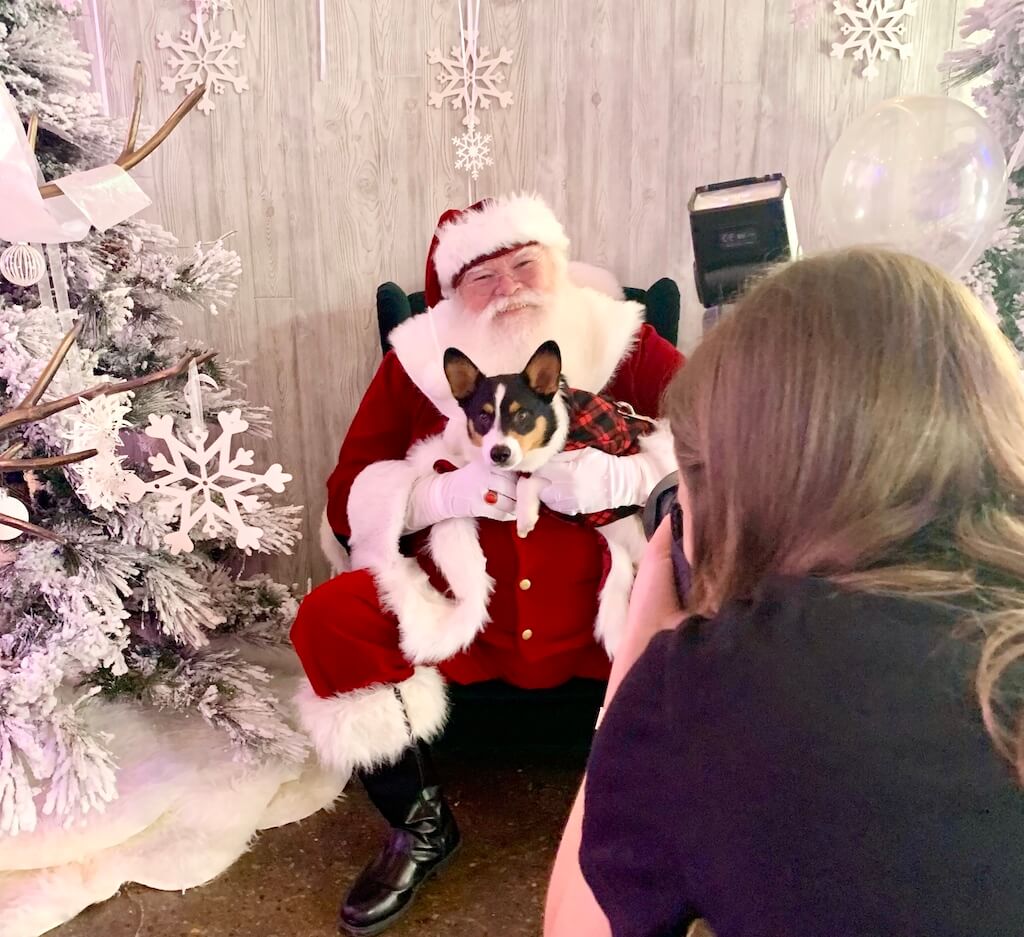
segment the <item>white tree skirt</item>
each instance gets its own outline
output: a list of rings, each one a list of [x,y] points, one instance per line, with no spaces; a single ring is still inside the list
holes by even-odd
[[[119,797],[101,814],[92,814],[67,830],[45,817],[34,833],[0,837],[0,937],[36,937],[76,916],[85,907],[113,896],[124,883],[135,882],[162,890],[182,890],[204,884],[229,867],[246,849],[257,831],[299,820],[331,804],[338,796],[345,780],[310,760],[304,767],[275,764],[253,766],[235,761],[229,741],[197,716],[188,717],[134,705],[98,703],[90,706],[89,719],[99,729],[115,734],[110,744],[117,757]],[[262,651],[245,655],[266,665],[275,676],[273,690],[289,704],[302,673],[291,650]]]

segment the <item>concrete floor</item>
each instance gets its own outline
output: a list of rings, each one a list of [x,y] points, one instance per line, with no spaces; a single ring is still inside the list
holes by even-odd
[[[457,703],[452,728],[436,752],[436,761],[465,840],[456,862],[423,889],[409,914],[387,934],[397,937],[530,937],[540,934],[544,894],[558,839],[582,772],[596,705],[589,687],[581,696],[533,701],[464,700]],[[382,822],[357,783],[332,812],[322,812],[302,822],[265,832],[233,867],[208,885],[179,895],[130,884],[111,900],[86,910],[73,921],[51,932],[52,937],[329,937],[336,934],[335,917],[343,890],[377,849],[383,833]]]

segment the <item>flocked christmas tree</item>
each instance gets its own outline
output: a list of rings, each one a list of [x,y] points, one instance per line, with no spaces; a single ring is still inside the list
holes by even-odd
[[[267,688],[269,674],[237,652],[244,643],[283,643],[296,607],[292,591],[264,576],[239,577],[248,550],[288,553],[298,536],[299,507],[276,506],[264,496],[267,487],[280,491],[287,477],[276,466],[256,477],[232,435],[242,430],[269,437],[270,414],[243,401],[232,369],[182,334],[171,304],[185,300],[215,313],[235,292],[239,258],[218,240],[181,254],[173,237],[157,226],[133,219],[56,248],[67,285],[67,303],[48,291],[0,280],[0,432],[0,512],[15,518],[20,503],[28,515],[17,539],[0,542],[0,835],[33,829],[43,814],[71,821],[117,797],[117,767],[102,736],[89,731],[85,713],[108,697],[195,712],[230,735],[242,757],[302,760],[306,747]],[[47,180],[110,162],[121,151],[129,126],[102,117],[96,96],[89,93],[89,59],[71,36],[68,4],[50,0],[0,0],[0,75],[25,123],[38,116],[36,156]],[[190,479],[208,449],[225,471],[205,486]],[[194,364],[209,380],[185,382]],[[133,393],[109,393],[111,383],[135,387]]]
[[[944,63],[954,85],[978,82],[971,95],[999,136],[1009,158],[1024,134],[1024,5],[1017,0],[986,0],[982,4],[965,12],[960,31],[963,39],[990,30],[989,35],[976,45],[949,53]],[[998,318],[1002,329],[1018,350],[1024,355],[1024,167],[1017,166],[1010,177],[1006,225],[966,278],[966,282]]]

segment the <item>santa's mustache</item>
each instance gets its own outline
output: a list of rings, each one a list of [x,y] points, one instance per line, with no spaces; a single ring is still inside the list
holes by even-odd
[[[487,318],[492,319],[507,311],[529,306],[540,308],[545,306],[548,298],[542,293],[531,290],[521,290],[511,297],[502,297],[494,300],[483,310],[482,315]]]

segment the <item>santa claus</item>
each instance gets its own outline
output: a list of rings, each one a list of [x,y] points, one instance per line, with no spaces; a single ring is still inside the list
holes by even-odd
[[[563,227],[539,197],[517,196],[489,200],[441,216],[429,251],[426,274],[427,313],[402,323],[389,337],[393,349],[385,356],[351,424],[328,484],[326,548],[340,573],[304,598],[291,635],[310,682],[298,700],[301,717],[323,761],[347,774],[356,772],[391,828],[385,847],[361,873],[341,907],[339,926],[349,934],[381,933],[409,906],[418,887],[453,855],[461,838],[432,768],[427,744],[441,732],[447,715],[445,680],[463,684],[499,678],[522,688],[552,687],[574,677],[607,678],[609,654],[593,635],[599,597],[608,566],[606,544],[591,526],[575,522],[575,516],[643,505],[654,486],[674,468],[671,443],[664,426],[645,436],[640,453],[618,456],[590,447],[559,454],[539,471],[544,510],[529,537],[518,537],[514,521],[516,481],[512,474],[474,460],[442,459],[445,424],[466,423],[444,372],[444,351],[456,346],[487,375],[517,373],[541,344],[554,339],[561,350],[563,375],[569,386],[619,400],[637,413],[657,419],[662,392],[683,357],[643,321],[643,306],[574,281]],[[442,577],[427,548],[430,528],[454,518],[475,518],[472,556],[482,557]],[[470,593],[483,603],[471,625],[452,612],[452,597]]]

